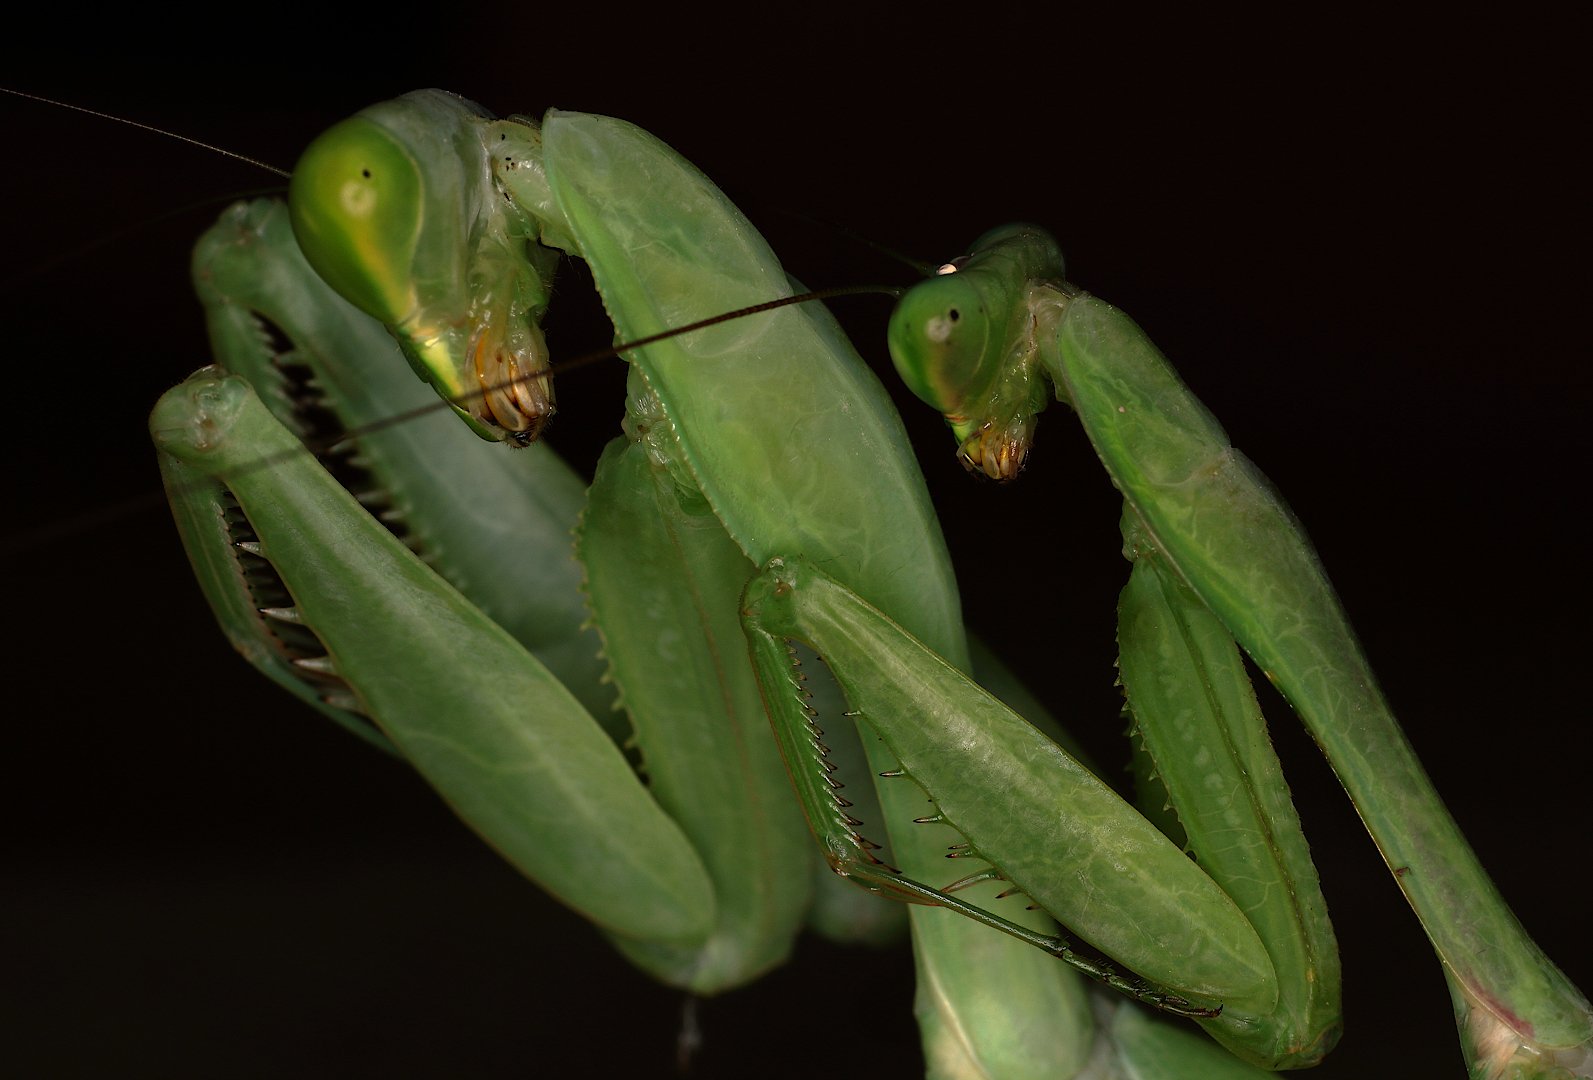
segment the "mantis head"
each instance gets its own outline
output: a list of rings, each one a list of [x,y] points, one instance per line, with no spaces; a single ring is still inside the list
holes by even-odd
[[[976,242],[969,254],[939,268],[935,276],[911,288],[896,305],[888,329],[889,350],[899,375],[916,396],[941,412],[959,440],[959,457],[967,468],[999,480],[1011,480],[1021,471],[1031,443],[1037,414],[1049,397],[1038,359],[1035,313],[1029,295],[1037,288],[1056,290],[1052,282],[1061,282],[1062,261],[1054,239],[1034,227],[1017,225],[992,231]]]
[[[369,108],[325,132],[307,148],[294,170],[289,196],[292,227],[306,258],[322,278],[352,304],[388,326],[418,374],[483,438],[531,442],[553,411],[553,395],[540,319],[545,309],[555,259],[526,238],[534,234],[495,186],[491,160],[482,132],[489,119],[473,104],[441,91],[423,91]]]

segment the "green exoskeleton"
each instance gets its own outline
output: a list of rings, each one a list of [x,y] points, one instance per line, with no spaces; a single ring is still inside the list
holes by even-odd
[[[579,484],[537,449],[511,455],[453,428],[361,438],[357,465],[389,488],[374,500],[457,592],[337,488],[237,379],[206,372],[165,398],[152,419],[193,560],[236,640],[353,727],[401,753],[506,858],[602,926],[637,964],[673,983],[709,992],[750,979],[781,960],[808,907],[809,847],[763,712],[785,713],[786,758],[815,824],[836,805],[810,779],[805,713],[789,711],[783,637],[815,643],[869,732],[870,771],[911,775],[881,783],[881,806],[841,817],[830,851],[838,865],[899,896],[947,883],[943,850],[961,838],[925,807],[925,790],[980,857],[1123,967],[1082,962],[1143,996],[1190,1011],[1223,1011],[1204,1021],[1235,1052],[1270,1065],[1310,1063],[1331,1045],[1338,1023],[1332,941],[1262,735],[1228,733],[1232,714],[1255,714],[1223,621],[1306,712],[1311,707],[1210,593],[1221,569],[1191,569],[1156,514],[1173,504],[1136,505],[1132,482],[1109,465],[1131,501],[1124,532],[1137,569],[1125,607],[1125,675],[1136,710],[1175,713],[1196,686],[1212,687],[1211,729],[1157,737],[1191,740],[1196,763],[1235,743],[1232,783],[1257,779],[1250,822],[1234,822],[1230,797],[1190,802],[1170,761],[1157,763],[1210,878],[1067,757],[973,688],[948,561],[907,443],[881,390],[822,311],[806,306],[698,332],[633,353],[626,432],[601,462],[579,533],[583,572],[547,554],[580,507]],[[554,113],[542,124],[489,120],[447,95],[424,94],[372,109],[314,146],[294,179],[294,224],[312,264],[349,299],[392,329],[411,365],[447,395],[477,434],[534,435],[550,403],[538,330],[556,250],[585,258],[623,341],[789,291],[784,273],[743,219],[695,170],[633,127],[600,118]],[[1073,1076],[1115,1054],[1131,1074],[1181,1076],[1246,1067],[1115,1000],[1092,1013],[1069,969],[1042,951],[945,910],[913,908],[925,1045],[932,1070],[945,1074]],[[198,268],[223,359],[316,382],[357,409],[348,426],[409,409],[402,386],[378,374],[317,368],[366,327],[347,306],[313,294],[277,209],[236,209]],[[579,572],[634,731],[647,786],[582,706],[604,707],[580,624]],[[1052,942],[1055,930],[992,878],[954,892]],[[1042,320],[1019,294],[981,303],[1017,321],[1073,324],[1092,302],[1068,295]],[[853,860],[855,818],[889,826],[889,870]],[[1226,872],[1200,844],[1203,826],[1260,835]],[[526,582],[501,573],[490,531],[529,557]],[[244,555],[220,528],[234,497],[250,520]],[[758,680],[738,618],[747,582],[756,628]],[[869,916],[829,893],[824,917],[833,926]],[[1033,378],[1004,398],[1032,409],[1046,388]],[[920,748],[895,721],[933,716]],[[269,603],[237,591],[240,573],[262,590],[287,590]],[[1261,913],[1243,889],[1254,891],[1286,902]],[[917,369],[915,386],[948,381],[944,372]],[[944,310],[930,337],[953,340]],[[1026,276],[1057,287],[1060,269]],[[950,378],[990,383],[975,367]],[[1044,364],[1047,345],[1018,348]]]
[[[423,591],[429,572],[308,465],[264,468],[293,446],[237,378],[204,373],[166,397],[151,419],[183,514],[210,589],[232,587],[234,545],[213,533],[218,511],[194,471],[218,475],[249,516],[260,553],[285,580],[294,603],[270,606],[269,621],[311,628],[326,656],[292,656],[296,667],[347,685],[353,703],[486,839],[555,894],[599,923],[636,962],[677,984],[708,992],[751,978],[782,958],[807,909],[812,859],[771,738],[737,618],[738,596],[760,563],[785,552],[813,557],[947,656],[968,663],[949,566],[913,458],[881,388],[820,309],[805,307],[690,334],[634,355],[626,440],[610,449],[588,498],[580,542],[587,590],[611,668],[635,723],[646,790],[612,741],[505,632],[443,585]],[[504,258],[531,240],[579,254],[588,262],[621,338],[630,339],[788,291],[785,274],[738,213],[695,170],[633,127],[600,118],[554,113],[542,126],[486,119],[447,94],[417,94],[366,112],[311,149],[295,180],[295,215],[312,259],[393,327],[410,361],[442,386],[478,385],[478,357],[502,341],[525,371],[538,367],[534,335],[503,330],[536,309],[547,261]],[[970,1059],[992,1074],[1073,1072],[1091,1052],[1089,1038],[1056,1038],[1055,1015],[1091,1025],[1075,984],[1054,960],[941,911],[920,913],[921,1008],[932,1056]],[[320,354],[313,328],[292,325],[302,308],[246,296],[214,299],[212,320],[239,321],[258,349],[257,312],[286,339],[289,366]],[[952,838],[946,830],[908,827],[893,838],[893,859],[928,877]],[[909,822],[924,802],[906,782],[886,786],[883,818]],[[470,418],[476,429],[523,430],[507,394]],[[264,247],[271,213],[217,245],[227,255]],[[244,605],[233,634],[270,649],[278,635]],[[495,586],[490,570],[456,570],[428,545],[427,556],[476,588]],[[462,496],[476,520],[498,516],[496,500],[472,490]],[[460,488],[429,462],[421,468],[446,495]],[[398,490],[391,501],[407,517],[420,497]],[[330,205],[301,202],[316,190],[330,192]],[[366,253],[371,264],[347,263],[347,250]],[[224,275],[201,265],[201,281]]]
[[[967,468],[1001,480],[1015,478],[1028,455],[1036,417],[1053,395],[1073,408],[1124,501],[1124,550],[1135,569],[1120,605],[1121,673],[1149,771],[1142,789],[1152,812],[1168,796],[1177,815],[1172,834],[1186,840],[1204,873],[1144,835],[1047,741],[946,669],[917,676],[933,686],[909,692],[912,646],[879,624],[866,639],[855,603],[810,567],[793,565],[764,580],[753,608],[776,636],[800,638],[833,660],[854,706],[1001,874],[1123,964],[1196,999],[1215,993],[1225,1012],[1206,1024],[1230,1046],[1271,1034],[1281,1040],[1270,1060],[1299,1064],[1334,1037],[1338,974],[1326,912],[1234,642],[1244,649],[1300,715],[1330,760],[1440,955],[1474,1075],[1586,1075],[1593,1066],[1593,1016],[1586,1000],[1527,936],[1465,842],[1393,719],[1310,544],[1276,493],[1129,318],[1066,283],[1056,243],[1040,229],[1017,225],[993,232],[898,303],[889,331],[895,368],[918,396],[946,415]],[[1016,839],[1005,825],[1034,797],[1034,784],[1078,790],[1073,813]],[[1126,880],[1143,917],[1130,923],[1101,911],[1096,897]],[[856,832],[843,820],[824,830],[853,871],[875,880],[883,875],[843,851]],[[973,744],[983,766],[974,785],[945,762]],[[1175,943],[1162,938],[1154,910],[1164,904],[1168,921],[1199,912]],[[1192,899],[1214,880],[1239,908]],[[1112,866],[1100,866],[1100,839],[1118,837]],[[806,801],[817,830],[825,803],[817,790]],[[786,738],[797,745],[803,718],[786,715]],[[872,669],[879,686],[853,681],[851,671]],[[1295,988],[1275,981],[1291,969],[1305,975]],[[1282,1047],[1306,1049],[1292,1063]]]

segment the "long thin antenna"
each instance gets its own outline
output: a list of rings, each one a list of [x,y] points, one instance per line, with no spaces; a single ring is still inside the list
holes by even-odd
[[[490,394],[508,390],[518,382],[544,377],[556,377],[648,345],[723,323],[790,306],[853,295],[886,295],[899,298],[904,289],[894,286],[867,285],[863,286],[843,286],[814,290],[747,306],[628,341],[553,364],[547,372],[536,372],[471,391],[455,398],[440,397],[434,401],[331,436],[306,440],[300,449],[266,456],[250,463],[249,470],[268,468],[300,452],[307,452],[318,458],[341,444],[451,407],[471,405]]]
[[[254,158],[158,127],[85,107],[6,87],[0,87],[0,91],[19,97],[126,125],[190,144],[270,172],[284,178],[291,178],[290,172]]]
[[[755,304],[555,363],[548,372],[531,373],[522,378],[554,377],[656,342],[740,318],[788,306],[852,295],[886,295],[898,297],[904,290],[897,286],[848,286],[820,289]],[[63,536],[72,535],[92,527],[158,507],[165,502],[165,492],[154,491],[79,514],[0,539],[0,556],[11,557],[45,546]],[[264,456],[248,464],[247,471],[268,469],[305,452],[318,459],[344,443],[458,405],[466,405],[490,393],[508,389],[514,380],[472,391],[456,399],[443,398],[348,431],[308,440],[295,449]]]
[[[783,216],[789,217],[801,222],[818,226],[828,231],[838,234],[850,242],[867,249],[887,259],[908,267],[921,277],[926,278],[935,276],[937,263],[916,259],[896,249],[883,244],[862,233],[822,217],[802,212],[785,212]]]

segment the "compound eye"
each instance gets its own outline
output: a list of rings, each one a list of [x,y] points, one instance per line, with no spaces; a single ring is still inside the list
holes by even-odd
[[[361,310],[389,325],[404,321],[415,305],[411,270],[423,215],[421,178],[415,161],[390,133],[370,120],[356,117],[340,122],[317,138],[305,151],[294,170],[289,193],[290,218],[298,241],[309,263],[328,284]]]
[[[954,273],[947,273],[914,286],[901,300],[892,314],[888,332],[889,348],[899,375],[916,395],[945,415],[962,414],[965,403],[986,388],[998,358],[989,357],[989,322],[981,297],[967,280]]]

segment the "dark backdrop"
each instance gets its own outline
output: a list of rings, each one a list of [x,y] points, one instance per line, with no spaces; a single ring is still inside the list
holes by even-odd
[[[1586,129],[1555,26],[1464,29],[1341,22],[1316,26],[1190,25],[832,25],[804,12],[778,30],[623,27],[613,12],[550,27],[525,17],[327,37],[300,52],[307,30],[216,25],[208,52],[71,49],[78,27],[12,43],[5,82],[198,137],[285,166],[317,131],[371,101],[425,84],[451,87],[502,113],[560,107],[614,113],[654,131],[718,180],[809,284],[905,279],[905,271],[847,239],[845,229],[925,260],[954,255],[989,225],[1027,217],[1058,233],[1075,281],[1137,317],[1305,520],[1422,757],[1530,930],[1585,987],[1592,983],[1577,859],[1585,853],[1587,586],[1580,486],[1589,461],[1584,186],[1569,162]],[[0,99],[8,140],[4,313],[12,389],[6,427],[6,587],[10,697],[0,898],[1,1071],[54,1076],[523,1075],[553,1063],[667,1076],[680,1000],[629,971],[590,930],[501,865],[411,776],[290,702],[230,655],[191,582],[164,512],[142,418],[158,393],[207,359],[197,306],[184,283],[187,245],[231,193],[272,186],[272,178],[173,141],[23,101]],[[1048,416],[1028,475],[1005,489],[964,478],[938,418],[903,403],[960,570],[968,616],[1105,761],[1120,758],[1111,610],[1121,579],[1114,496],[1066,414]],[[1459,1075],[1452,1022],[1437,963],[1320,757],[1279,708],[1276,727],[1346,953],[1346,1040],[1318,1076]],[[908,956],[853,954],[804,940],[793,965],[755,988],[706,1004],[701,1076],[915,1074]],[[612,370],[567,378],[553,441],[587,464],[618,428],[621,376]],[[838,309],[866,356],[883,365],[884,302],[851,300]],[[605,336],[574,306],[560,331],[571,344]]]

